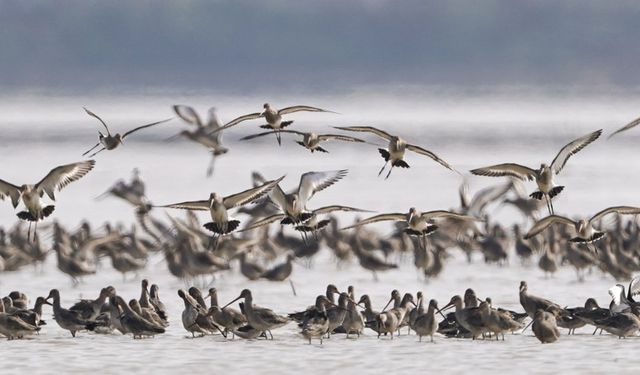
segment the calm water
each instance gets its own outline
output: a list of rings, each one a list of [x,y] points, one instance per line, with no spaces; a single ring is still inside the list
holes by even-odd
[[[336,336],[322,345],[307,345],[293,323],[274,332],[275,341],[226,341],[220,337],[188,339],[179,319],[182,305],[175,291],[185,285],[169,275],[161,257],[152,257],[143,275],[161,286],[161,296],[170,310],[171,324],[167,334],[152,339],[134,341],[130,337],[81,334],[75,339],[58,328],[46,308],[45,317],[49,323],[38,338],[3,343],[3,367],[42,372],[66,371],[77,373],[100,370],[108,373],[189,371],[195,373],[246,370],[261,373],[306,371],[312,373],[334,371],[382,373],[397,370],[469,371],[493,372],[525,366],[528,372],[595,372],[614,365],[617,371],[630,372],[635,368],[630,360],[637,351],[637,339],[620,340],[609,335],[591,336],[591,328],[583,328],[573,337],[563,336],[557,344],[541,346],[530,332],[508,336],[505,342],[475,342],[437,337],[435,344],[417,342],[417,337],[404,335],[396,340],[377,339],[371,331],[357,341]],[[231,151],[218,160],[214,178],[205,178],[208,152],[185,141],[166,143],[161,140],[182,129],[183,125],[177,120],[128,141],[121,150],[99,154],[95,170],[59,194],[54,217],[74,229],[83,217],[97,226],[108,221],[134,222],[131,208],[115,199],[92,200],[119,178],[128,178],[133,166],[141,168],[150,199],[157,204],[204,198],[213,190],[226,194],[249,187],[251,170],[258,170],[271,179],[286,174],[284,189],[295,186],[301,173],[311,170],[350,169],[348,178],[313,198],[312,205],[342,204],[380,211],[405,211],[412,205],[424,210],[456,207],[460,178],[427,159],[408,154],[409,170],[395,170],[388,182],[375,177],[382,161],[374,147],[335,143],[327,144],[328,155],[311,154],[288,139],[280,149],[270,137],[255,143],[237,143],[237,139],[256,128],[252,125],[241,125],[224,136]],[[469,99],[462,104],[442,99],[420,104],[415,113],[407,113],[406,105],[394,100],[387,111],[356,100],[349,108],[326,97],[313,102],[340,111],[343,115],[303,115],[296,118],[295,128],[327,132],[327,125],[369,124],[401,133],[414,142],[430,149],[461,170],[510,160],[533,166],[552,160],[559,148],[570,140],[600,127],[611,131],[633,117],[629,101],[600,101],[557,103],[545,101],[484,105]],[[299,296],[293,297],[288,283],[250,282],[234,271],[219,276],[215,282],[222,303],[236,297],[244,286],[253,289],[256,303],[284,313],[306,308],[329,282],[343,289],[354,284],[357,294],[370,294],[376,309],[382,309],[392,288],[413,292],[421,290],[444,305],[453,294],[461,294],[471,285],[481,297],[492,296],[494,304],[519,310],[517,287],[520,280],[528,280],[531,294],[543,295],[563,305],[581,305],[587,297],[596,297],[602,306],[609,301],[606,290],[617,281],[596,271],[579,284],[572,269],[563,269],[552,278],[546,280],[536,266],[523,267],[513,256],[508,267],[488,266],[477,259],[469,265],[455,249],[441,277],[426,284],[418,278],[409,258],[399,260],[401,268],[381,275],[378,284],[355,263],[338,270],[327,251],[321,253],[310,270],[295,264],[292,278]],[[7,115],[0,123],[0,177],[14,183],[35,182],[55,165],[81,160],[81,153],[94,144],[98,123],[82,113],[80,106],[87,105],[118,131],[171,116],[167,106],[174,100],[197,104],[202,113],[207,106],[204,100],[157,98],[152,102],[92,101],[65,99],[16,100],[0,105]],[[570,161],[558,181],[567,187],[555,204],[556,210],[569,216],[588,215],[604,207],[619,204],[640,205],[637,193],[637,135],[630,133],[612,141],[599,140]],[[52,256],[41,272],[26,268],[20,272],[0,274],[0,295],[19,288],[32,297],[46,294],[52,285],[60,289],[66,307],[79,298],[94,298],[100,288],[110,283],[127,299],[139,296],[139,278],[125,283],[105,260],[97,275],[85,278],[80,287],[72,288],[69,279],[57,270]],[[231,113],[220,114],[226,120],[253,108],[261,100],[219,101],[221,109],[227,103]],[[8,202],[0,205],[0,224],[8,227],[17,222]],[[519,220],[517,213],[507,208],[493,213],[506,224]],[[499,180],[470,178],[472,191]],[[380,225],[381,233],[389,233],[391,227]]]

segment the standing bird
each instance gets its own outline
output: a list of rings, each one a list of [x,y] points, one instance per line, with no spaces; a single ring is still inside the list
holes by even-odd
[[[203,225],[204,227],[213,233],[213,239],[217,245],[217,241],[220,236],[228,234],[235,230],[238,226],[240,222],[237,220],[229,220],[228,210],[232,208],[247,204],[261,197],[273,189],[285,176],[278,179],[266,182],[260,186],[243,191],[239,193],[224,197],[216,192],[211,193],[208,200],[190,201],[166,205],[160,207],[193,210],[209,210],[212,221]]]
[[[445,161],[430,151],[419,146],[407,143],[406,141],[399,137],[373,127],[367,126],[356,126],[352,127],[334,127],[337,129],[356,132],[366,132],[374,134],[384,139],[389,142],[388,149],[379,148],[380,155],[385,159],[385,163],[379,172],[378,177],[389,163],[391,166],[385,180],[389,177],[393,168],[394,167],[409,168],[410,166],[403,160],[406,150],[408,150],[428,157],[450,170],[455,171],[455,169]]]
[[[256,329],[269,334],[273,340],[273,335],[271,334],[271,330],[284,326],[290,321],[289,318],[279,315],[269,309],[253,305],[253,300],[251,291],[248,289],[244,289],[238,297],[223,307],[223,310],[230,305],[240,299],[244,299],[244,313],[249,324]]]
[[[241,116],[229,122],[212,133],[218,132],[236,125],[244,121],[261,118],[264,117],[268,124],[260,126],[261,128],[274,130],[275,135],[279,145],[281,145],[281,138],[280,131],[284,128],[290,125],[294,121],[282,121],[282,115],[303,111],[308,112],[315,112],[336,113],[334,112],[315,107],[300,105],[283,108],[278,110],[268,103],[263,104],[264,111],[253,113]]]
[[[217,115],[215,107],[211,107],[208,112],[209,116],[207,124],[203,123],[197,113],[192,107],[184,105],[173,105],[173,110],[182,120],[197,127],[195,131],[184,130],[173,137],[169,138],[169,140],[182,136],[194,142],[202,145],[211,151],[211,160],[207,170],[207,177],[210,177],[213,173],[216,157],[227,153],[228,149],[222,146],[222,132],[211,133],[222,127],[222,125]]]
[[[589,219],[581,219],[578,221],[574,221],[565,217],[557,215],[551,215],[544,218],[535,223],[524,238],[528,239],[542,232],[553,224],[562,224],[567,226],[575,232],[575,236],[568,241],[581,244],[585,243],[589,245],[605,236],[605,232],[598,231],[593,228],[593,223],[598,221],[608,214],[615,213],[621,215],[636,215],[640,214],[640,208],[628,206],[614,206],[602,210]],[[592,250],[597,251],[594,247]]]
[[[560,333],[557,327],[556,320],[553,314],[545,311],[539,308],[535,313],[533,317],[532,330],[536,338],[542,343],[552,343],[558,340]]]
[[[380,214],[360,221],[350,226],[341,229],[344,230],[353,228],[368,224],[384,221],[395,221],[406,222],[407,228],[403,231],[410,235],[416,236],[420,238],[423,249],[426,249],[426,237],[438,229],[437,225],[430,223],[434,220],[439,219],[453,219],[467,221],[476,221],[480,219],[467,215],[460,214],[444,210],[440,210],[421,212],[412,206],[407,214],[398,213],[392,213]]]
[[[287,133],[300,135],[304,138],[300,141],[295,142],[307,149],[312,153],[316,151],[324,153],[330,152],[320,146],[320,142],[331,141],[341,141],[359,143],[365,143],[365,141],[357,138],[343,135],[331,134],[318,134],[310,132],[302,132],[291,130],[279,130],[278,133]],[[242,138],[239,140],[249,140],[270,134],[275,134],[277,131],[271,131],[250,135]]]
[[[9,196],[15,209],[18,205],[21,198],[27,211],[22,211],[17,214],[18,218],[29,221],[29,228],[28,232],[30,234],[31,222],[35,222],[34,237],[37,227],[37,223],[52,214],[55,208],[54,204],[43,207],[41,203],[41,197],[46,193],[49,198],[55,201],[55,190],[60,191],[72,182],[76,181],[85,176],[88,172],[92,170],[95,164],[94,159],[60,166],[51,170],[42,180],[35,184],[25,184],[17,186],[0,179],[0,200],[4,200],[5,196]]]
[[[312,338],[318,338],[322,345],[324,335],[329,334],[330,324],[330,320],[325,307],[332,304],[325,295],[320,295],[316,298],[315,309],[307,315],[302,325],[302,335],[311,343]]]
[[[564,188],[564,186],[556,186],[553,179],[555,175],[559,174],[571,156],[575,154],[600,137],[602,130],[600,129],[575,140],[564,146],[549,165],[542,163],[539,169],[536,170],[516,163],[506,163],[470,170],[474,175],[495,177],[504,176],[509,176],[525,180],[535,180],[539,190],[530,194],[530,197],[535,199],[540,200],[544,197],[550,214],[554,214],[553,205],[551,199],[560,193]]]
[[[416,332],[419,337],[419,341],[422,341],[422,336],[430,336],[430,341],[433,342],[433,337],[438,327],[438,323],[435,316],[436,311],[439,311],[437,305],[437,301],[432,298],[429,303],[427,312],[418,316],[413,324],[413,328]]]
[[[83,156],[94,150],[96,148],[101,145],[104,147],[91,155],[90,158],[105,150],[111,150],[116,149],[119,145],[123,144],[124,139],[129,135],[139,130],[170,121],[172,119],[168,119],[152,123],[138,127],[128,131],[121,135],[122,134],[117,133],[114,135],[111,134],[109,129],[104,121],[97,115],[86,108],[84,108],[85,112],[89,115],[99,120],[105,128],[107,132],[106,136],[99,131],[99,142],[93,147],[82,154]]]

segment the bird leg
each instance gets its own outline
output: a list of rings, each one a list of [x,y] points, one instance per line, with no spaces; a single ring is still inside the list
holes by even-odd
[[[388,162],[389,161],[386,161],[382,168],[380,170],[378,174],[379,177],[385,168]]]
[[[294,296],[298,296],[297,295],[294,284],[293,283],[291,279],[289,279],[289,282]]]
[[[96,148],[100,145],[100,142],[98,143],[90,149],[82,154],[82,156],[84,156]]]
[[[544,194],[545,200],[546,205],[550,215],[554,214],[553,213],[552,207],[550,201],[550,200],[547,194]]]
[[[210,162],[207,169],[206,174],[207,177],[211,177],[213,173],[215,160],[216,157],[214,153],[212,151],[212,154]]]
[[[385,178],[385,180],[388,179],[393,169],[393,165],[391,165],[391,166],[388,173]]]
[[[93,157],[97,155],[99,153],[105,150],[107,148],[103,148],[93,154],[88,157]]]

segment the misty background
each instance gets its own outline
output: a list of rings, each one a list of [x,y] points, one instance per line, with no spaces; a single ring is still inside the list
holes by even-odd
[[[498,87],[556,90],[605,91],[636,90],[640,81],[637,71],[640,61],[640,4],[636,1],[527,1],[493,0],[478,1],[372,0],[340,1],[336,0],[214,1],[197,0],[173,1],[2,0],[0,5],[0,86],[4,92],[108,93],[135,92],[225,93],[230,95],[295,93],[338,94],[353,92],[354,88],[409,85],[436,90],[452,88],[458,91],[473,90],[477,93]]]

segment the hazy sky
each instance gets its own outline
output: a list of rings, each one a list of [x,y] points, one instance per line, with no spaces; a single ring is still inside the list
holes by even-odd
[[[480,0],[427,1],[371,0],[187,1],[0,0],[0,87],[5,90],[30,88],[87,92],[111,90],[183,89],[235,93],[299,90],[313,92],[333,92],[360,86],[399,85],[474,87],[533,85],[635,88],[640,84],[640,2],[636,1]]]

